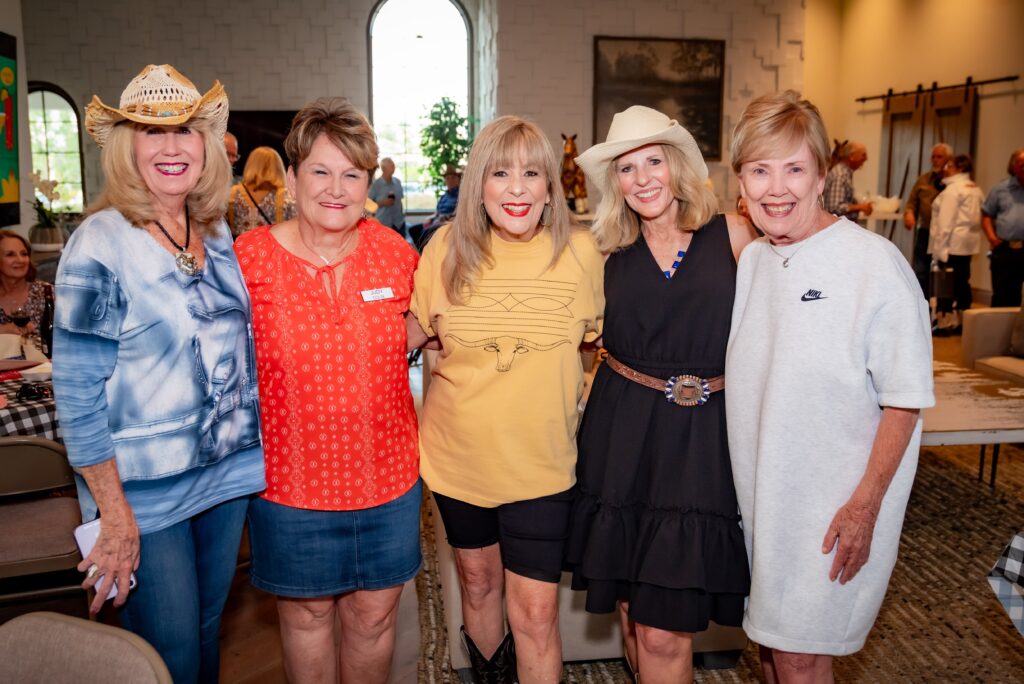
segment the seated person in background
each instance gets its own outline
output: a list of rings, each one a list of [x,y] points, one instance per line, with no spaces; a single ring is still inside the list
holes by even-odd
[[[228,207],[227,219],[232,235],[236,238],[247,231],[262,225],[275,225],[294,217],[296,212],[294,199],[285,186],[285,168],[280,155],[272,147],[262,146],[253,150],[246,161],[242,181],[231,188]]]
[[[380,162],[381,176],[373,181],[369,190],[369,198],[379,205],[375,217],[378,222],[404,235],[404,216],[402,204],[403,194],[403,188],[401,182],[393,176],[396,168],[392,158],[385,157]]]
[[[41,320],[47,299],[53,302],[53,289],[50,284],[35,280],[36,270],[31,261],[31,247],[27,240],[18,233],[3,229],[0,233],[0,334],[21,334],[38,349],[42,349],[40,336]],[[25,314],[29,320],[23,322],[21,314]]]
[[[445,167],[444,178],[446,190],[438,200],[435,212],[425,223],[409,226],[409,235],[420,251],[421,251],[436,229],[449,222],[454,218],[457,205],[462,174],[457,168],[450,164]]]
[[[862,212],[865,218],[872,213],[872,206],[870,202],[856,203],[852,178],[854,172],[862,167],[868,157],[865,145],[859,142],[851,142],[847,141],[839,145],[837,162],[828,172],[826,177],[823,197],[825,210],[837,216],[844,216],[855,222]]]

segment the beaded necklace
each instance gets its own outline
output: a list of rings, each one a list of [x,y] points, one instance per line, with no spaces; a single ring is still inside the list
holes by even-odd
[[[667,279],[671,279],[674,273],[680,265],[682,260],[685,255],[685,251],[681,249],[677,253],[677,258],[673,262],[670,269],[663,271],[664,274]]]

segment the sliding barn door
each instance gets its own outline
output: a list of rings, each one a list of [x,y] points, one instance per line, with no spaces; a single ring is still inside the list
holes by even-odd
[[[940,142],[945,142],[953,148],[955,154],[967,153],[974,157],[976,135],[977,87],[972,86],[940,91],[922,91],[912,94],[886,98],[883,119],[882,144],[880,163],[879,194],[887,197],[898,196],[905,202],[917,177],[931,167],[930,157],[931,147]],[[885,221],[878,228],[879,232],[890,238],[909,260],[912,254],[913,236],[899,221]]]
[[[904,202],[919,173],[924,156],[926,165],[928,154],[922,152],[922,133],[925,116],[924,94],[910,95],[886,98],[883,119],[880,166],[879,195],[887,197],[898,196]],[[909,260],[913,250],[913,232],[905,229],[901,221],[889,220],[875,228],[894,243]]]
[[[930,164],[929,158],[931,147],[940,142],[945,142],[953,148],[954,154],[969,154],[973,159],[975,155],[976,133],[977,87],[970,87],[927,93],[922,143],[924,165],[926,169]]]

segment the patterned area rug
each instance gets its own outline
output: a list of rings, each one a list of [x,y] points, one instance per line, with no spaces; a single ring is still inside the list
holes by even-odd
[[[837,682],[1024,682],[1024,643],[984,579],[1005,544],[1024,524],[1024,448],[1004,445],[1000,458],[998,486],[994,491],[976,479],[978,447],[924,448],[907,513],[897,565],[880,615],[863,651],[834,661]],[[424,567],[416,582],[420,608],[421,648],[418,672],[420,682],[457,684],[459,677],[450,669],[444,613],[430,511],[425,506],[423,518]],[[621,661],[567,664],[563,681],[573,684],[614,684],[629,682]],[[695,670],[696,682],[754,682],[762,680],[755,646],[747,647],[735,668],[727,670]]]

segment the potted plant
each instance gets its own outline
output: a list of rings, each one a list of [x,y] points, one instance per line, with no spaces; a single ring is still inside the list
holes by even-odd
[[[35,195],[32,205],[38,221],[29,229],[29,240],[34,251],[60,251],[66,241],[66,237],[57,220],[51,204],[61,196],[56,190],[57,181],[43,179],[38,172],[33,172],[31,176]]]
[[[462,115],[456,102],[448,97],[444,97],[433,106],[426,118],[428,123],[421,132],[420,149],[428,161],[427,171],[430,178],[430,183],[438,196],[445,190],[444,171],[447,166],[461,167],[472,143],[469,118]]]

